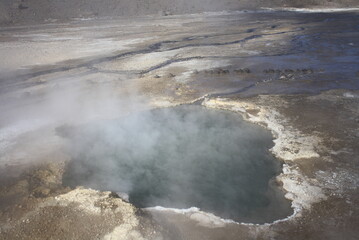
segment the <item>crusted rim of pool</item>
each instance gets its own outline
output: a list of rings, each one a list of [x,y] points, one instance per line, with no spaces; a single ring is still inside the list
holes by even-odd
[[[270,150],[276,159],[283,161],[282,173],[276,177],[276,181],[282,184],[282,188],[285,192],[285,198],[291,201],[291,206],[293,210],[293,214],[285,218],[268,223],[261,224],[237,222],[230,219],[224,219],[207,212],[204,212],[197,208],[181,209],[167,208],[159,207],[145,208],[149,211],[165,211],[183,215],[196,222],[201,226],[212,228],[224,227],[228,224],[237,224],[251,226],[268,226],[301,217],[303,210],[310,210],[313,204],[328,199],[321,187],[316,184],[316,179],[310,179],[303,175],[298,167],[288,165],[292,162],[302,159],[318,158],[320,156],[316,149],[323,148],[320,137],[303,133],[291,126],[283,126],[288,121],[279,112],[270,107],[266,107],[249,100],[242,99],[240,100],[234,100],[230,98],[211,98],[206,95],[189,103],[199,103],[204,107],[225,110],[235,112],[241,115],[244,120],[257,124],[272,132],[274,145]],[[152,102],[153,108],[166,108],[188,103],[174,104],[166,99],[157,99]],[[265,101],[268,96],[264,95],[257,96]]]

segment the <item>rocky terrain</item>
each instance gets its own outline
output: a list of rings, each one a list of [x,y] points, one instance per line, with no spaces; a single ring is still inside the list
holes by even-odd
[[[359,214],[358,169],[359,79],[358,71],[359,55],[358,12],[307,13],[266,11],[268,12],[222,12],[201,14],[108,19],[76,20],[35,25],[14,25],[2,27],[0,33],[0,54],[7,57],[0,58],[0,177],[0,239],[227,239],[356,239],[358,235]],[[275,180],[292,204],[293,216],[270,223],[257,225],[220,219],[212,214],[193,209],[178,211],[166,209],[138,209],[116,193],[81,187],[71,188],[63,185],[62,178],[71,159],[66,151],[66,142],[57,131],[60,126],[72,126],[105,119],[113,119],[134,112],[163,107],[172,107],[180,104],[199,104],[209,108],[217,108],[235,112],[247,120],[269,129],[273,134],[275,146],[270,150],[276,158],[283,163],[283,171]],[[26,4],[34,3],[25,1],[19,11],[27,11]],[[18,17],[20,22],[27,18]]]

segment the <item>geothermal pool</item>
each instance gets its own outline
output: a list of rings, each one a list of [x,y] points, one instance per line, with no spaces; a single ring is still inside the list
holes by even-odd
[[[292,213],[289,202],[284,198],[284,194],[276,184],[273,178],[281,172],[281,163],[268,152],[273,145],[271,133],[261,127],[244,121],[238,114],[220,110],[212,110],[199,106],[190,105],[146,111],[126,116],[120,119],[103,121],[76,127],[65,126],[58,129],[59,134],[68,138],[68,151],[72,158],[63,179],[64,184],[73,187],[80,185],[102,190],[109,190],[128,194],[130,202],[141,208],[158,206],[183,209],[195,207],[223,218],[241,222],[264,223],[284,218]]]

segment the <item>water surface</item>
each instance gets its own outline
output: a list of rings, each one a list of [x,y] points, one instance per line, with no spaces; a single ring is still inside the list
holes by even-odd
[[[278,187],[274,185],[273,178],[281,172],[281,164],[268,151],[273,145],[271,133],[258,126],[244,121],[238,114],[219,110],[211,110],[198,106],[182,106],[173,108],[161,109],[130,115],[121,119],[99,122],[76,128],[63,128],[61,132],[69,137],[69,151],[73,158],[64,178],[64,183],[71,186],[83,185],[97,189],[128,193],[130,202],[139,207],[147,207],[160,206],[172,208],[183,208],[196,207],[224,218],[245,222],[263,223],[283,218],[291,214],[290,202],[286,200]]]

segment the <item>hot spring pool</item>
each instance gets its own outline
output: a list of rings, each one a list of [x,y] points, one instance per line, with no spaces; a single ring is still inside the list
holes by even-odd
[[[58,129],[60,135],[66,137],[68,144],[68,151],[72,158],[63,179],[64,184],[73,187],[80,185],[97,189],[128,193],[131,203],[138,207],[150,207],[159,206],[173,208],[182,208],[197,207],[204,211],[213,213],[219,217],[243,222],[262,223],[284,218],[292,213],[289,201],[284,198],[284,194],[275,183],[274,179],[281,171],[281,163],[273,157],[269,151],[273,144],[271,133],[259,126],[244,121],[238,114],[226,111],[206,109],[202,106],[187,106],[159,109],[134,114],[115,120],[101,121],[77,127],[64,126]]]

